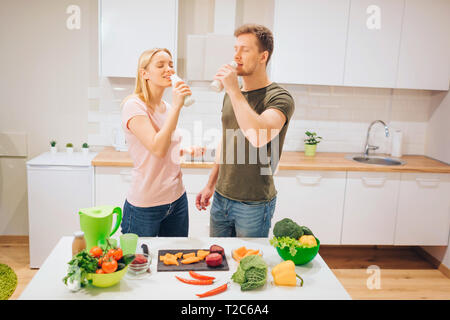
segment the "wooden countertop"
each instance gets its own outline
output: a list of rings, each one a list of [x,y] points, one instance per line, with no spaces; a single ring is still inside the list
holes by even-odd
[[[303,152],[289,152],[285,151],[282,155],[280,162],[279,169],[284,170],[339,171],[363,171],[386,172],[412,172],[435,173],[450,173],[450,166],[444,163],[425,156],[417,155],[406,155],[401,158],[407,164],[396,166],[391,166],[364,164],[344,158],[351,153],[337,153],[319,152],[313,157],[306,157]],[[92,161],[92,166],[108,166],[129,167],[133,166],[132,161],[127,152],[120,152],[111,147],[105,147]],[[211,168],[214,164],[211,162],[182,162],[181,168]]]

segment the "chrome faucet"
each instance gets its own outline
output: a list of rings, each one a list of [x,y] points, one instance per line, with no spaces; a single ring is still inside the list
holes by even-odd
[[[372,126],[378,122],[385,126],[385,133],[386,137],[389,137],[389,130],[387,125],[381,120],[374,120],[370,125],[367,132],[366,142],[365,143],[364,156],[367,157],[369,156],[369,151],[372,150],[376,150],[380,147],[376,146],[374,146],[369,144],[369,139],[370,133]]]

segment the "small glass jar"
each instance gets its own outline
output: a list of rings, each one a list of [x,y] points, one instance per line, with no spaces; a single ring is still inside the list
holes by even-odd
[[[78,231],[74,233],[74,239],[72,243],[72,256],[76,255],[76,254],[85,249],[86,249],[86,242],[84,237],[84,233],[82,231]]]

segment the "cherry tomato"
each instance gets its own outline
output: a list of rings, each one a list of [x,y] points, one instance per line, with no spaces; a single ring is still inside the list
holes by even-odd
[[[95,246],[91,248],[89,252],[93,257],[100,258],[98,257],[102,256],[103,252],[101,248],[97,246]]]
[[[116,261],[121,259],[123,256],[123,252],[121,248],[117,248],[119,249],[116,249],[113,256]]]
[[[96,274],[104,274],[105,272],[101,269],[97,269],[96,272]]]
[[[99,258],[98,259],[98,267],[101,268],[102,267],[103,259],[105,258],[101,257]]]
[[[105,256],[107,258],[114,257],[115,251],[117,250],[113,249],[112,249],[108,250],[108,251]]]
[[[109,260],[104,261],[102,265],[102,270],[106,273],[112,273],[116,271],[118,267],[118,264],[116,260],[112,259],[107,259]]]

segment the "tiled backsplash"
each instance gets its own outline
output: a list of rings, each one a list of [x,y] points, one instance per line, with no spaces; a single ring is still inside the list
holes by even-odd
[[[384,121],[393,129],[403,130],[403,154],[425,154],[425,149],[427,122],[434,107],[432,103],[433,92],[425,90],[412,90],[380,88],[341,87],[300,85],[283,85],[292,95],[295,101],[295,111],[285,140],[284,151],[304,151],[303,139],[306,130],[314,131],[324,138],[318,146],[318,152],[362,152],[369,124],[374,120],[379,119]],[[120,102],[134,90],[134,78],[103,78],[100,88],[90,88],[89,135],[89,144],[95,146],[112,145],[113,129],[120,127]],[[218,94],[208,89],[208,82],[190,83],[196,103],[182,111],[178,127],[183,132],[183,145],[202,145],[213,147],[220,137],[221,119],[221,112],[223,93]],[[383,125],[375,124],[369,142],[380,147],[375,153],[390,153],[390,138],[385,138]],[[164,96],[165,101],[171,102],[171,90],[167,89]]]

